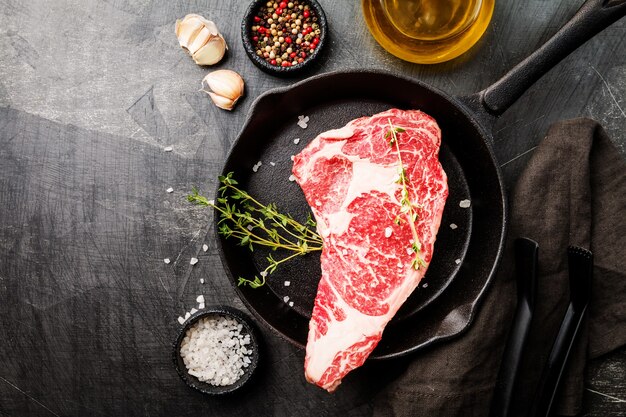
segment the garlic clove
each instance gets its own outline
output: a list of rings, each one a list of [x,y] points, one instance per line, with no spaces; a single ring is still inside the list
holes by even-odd
[[[244,82],[239,74],[231,70],[217,70],[206,75],[203,80],[203,85],[206,84],[210,90],[219,95],[234,100],[238,99],[243,94],[244,86]]]
[[[203,91],[207,93],[217,107],[227,110],[232,110],[237,101],[244,94],[244,81],[238,73],[230,70],[218,70],[210,73],[205,76],[202,82],[203,87]]]
[[[209,38],[208,42],[194,53],[193,53],[192,57],[197,65],[211,65],[215,64],[220,61],[223,57],[225,53],[226,49],[226,44],[224,40],[221,36]]]
[[[211,98],[215,105],[220,108],[230,111],[234,108],[234,103],[235,105],[236,100],[234,101],[226,97],[223,97],[211,92],[207,92],[207,93]]]
[[[187,19],[182,21],[177,21],[176,27],[176,31],[180,46],[188,50],[190,44],[193,42],[197,35],[202,29],[205,25],[198,19]]]
[[[192,55],[195,53],[209,41],[211,37],[211,34],[209,30],[206,26],[203,26],[199,33],[198,33],[193,41],[189,45],[187,49]]]
[[[189,52],[196,63],[200,65],[212,65],[220,61],[228,48],[226,43],[219,31],[216,24],[197,14],[188,14],[181,20],[176,20],[175,30],[180,46]]]

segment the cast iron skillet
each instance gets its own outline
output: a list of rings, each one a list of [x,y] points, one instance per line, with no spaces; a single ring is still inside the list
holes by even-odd
[[[492,150],[493,140],[490,130],[494,120],[519,98],[535,81],[584,42],[626,14],[626,0],[588,0],[562,29],[544,45],[490,87],[469,97],[454,97],[416,80],[386,73],[363,70],[334,72],[313,77],[290,86],[265,93],[254,102],[246,122],[227,157],[223,173],[234,172],[242,187],[265,203],[275,202],[281,210],[303,221],[310,210],[299,187],[289,179],[292,163],[290,156],[297,153],[318,134],[328,129],[341,127],[350,120],[394,107],[405,109],[419,109],[435,117],[442,130],[442,145],[440,159],[449,179],[450,193],[435,246],[434,256],[423,282],[386,328],[381,342],[370,357],[375,359],[397,357],[459,334],[471,323],[478,304],[493,277],[502,252],[507,220],[505,190],[499,167]],[[319,256],[311,254],[290,262],[270,276],[266,285],[260,288],[237,287],[238,294],[257,319],[299,347],[305,346],[310,315],[320,275]],[[264,268],[267,253],[260,250],[250,252],[233,241],[219,238],[221,258],[235,286],[239,276],[252,277]],[[297,126],[298,114],[310,117],[306,130]],[[459,208],[459,202],[464,199],[471,199],[470,209]],[[251,170],[258,161],[263,162],[256,173]],[[294,303],[292,309],[285,301],[285,295]]]

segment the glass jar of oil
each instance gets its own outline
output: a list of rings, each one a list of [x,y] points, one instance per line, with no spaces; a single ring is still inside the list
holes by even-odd
[[[494,0],[362,0],[362,9],[367,26],[377,42],[392,54],[407,61],[424,64],[440,63],[457,57],[472,47],[484,33],[492,17],[494,6]]]

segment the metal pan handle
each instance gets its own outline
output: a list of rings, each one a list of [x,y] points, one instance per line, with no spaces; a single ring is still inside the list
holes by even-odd
[[[527,89],[558,63],[576,49],[601,31],[606,28],[626,14],[626,0],[587,0],[570,20],[549,40],[545,44],[489,87],[479,93],[481,106],[490,114],[496,116],[501,114],[511,106]]]

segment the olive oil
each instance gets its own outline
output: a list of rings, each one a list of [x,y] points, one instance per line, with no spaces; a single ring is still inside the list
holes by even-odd
[[[362,0],[362,9],[367,26],[378,43],[391,53],[402,59],[413,62],[428,64],[446,61],[459,56],[473,46],[486,30],[493,12],[494,0]]]

